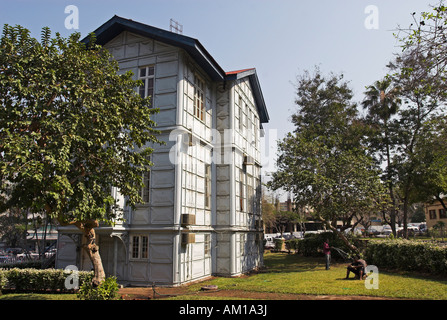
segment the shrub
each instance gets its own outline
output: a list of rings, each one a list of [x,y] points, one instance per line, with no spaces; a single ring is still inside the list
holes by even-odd
[[[65,281],[68,275],[63,269],[47,269],[41,270],[28,268],[24,269],[13,268],[8,270],[0,269],[0,279],[3,279],[4,283],[4,288],[6,287],[19,292],[37,292],[41,291],[64,292],[70,292],[74,290],[66,288]],[[90,282],[93,277],[93,272],[82,271],[78,271],[79,283],[80,287],[85,282]]]
[[[318,234],[305,234],[304,239],[298,239],[298,242],[295,244],[297,253],[303,254],[305,256],[318,256],[322,255],[323,244],[326,239],[329,240],[330,247],[335,247],[349,254],[349,250],[344,243],[335,233],[331,232],[325,232]],[[334,259],[345,258],[336,249],[331,250],[331,254]],[[353,238],[352,241],[356,241]]]
[[[290,239],[285,241],[285,246],[286,248],[289,252],[294,249],[297,254],[299,250],[299,247],[298,247],[300,239]]]
[[[447,246],[441,246],[435,243],[401,239],[393,240],[371,240],[366,248],[365,257],[368,264],[373,264],[383,268],[396,269],[408,271],[416,271],[438,273],[447,273]]]
[[[275,250],[277,251],[281,251],[285,240],[280,238],[274,238]]]
[[[82,286],[81,286],[77,295],[80,299],[87,300],[111,300],[115,299],[119,288],[115,277],[110,277],[105,279],[98,287],[94,287],[91,282],[84,282]]]
[[[6,286],[7,282],[7,280],[4,274],[0,270],[0,295],[2,295],[2,289]]]

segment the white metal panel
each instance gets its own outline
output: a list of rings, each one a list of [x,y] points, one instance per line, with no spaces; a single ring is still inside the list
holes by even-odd
[[[151,216],[150,223],[155,224],[173,224],[174,222],[174,207],[172,206],[160,206],[152,205],[151,212]]]
[[[148,224],[150,220],[150,208],[147,206],[141,206],[134,210],[132,217],[132,223],[137,224]]]
[[[140,43],[139,54],[141,56],[152,54],[154,49],[154,45],[153,41],[144,41]]]
[[[167,93],[171,92],[175,92],[177,88],[177,77],[173,76],[173,77],[160,78],[156,78],[155,83],[155,94]]]
[[[129,264],[129,276],[131,281],[136,281],[145,282],[149,281],[149,265],[147,261],[130,261]]]
[[[138,56],[139,52],[139,44],[137,43],[133,43],[131,44],[127,44],[125,47],[125,57],[128,58],[134,58]]]
[[[160,78],[165,77],[176,76],[177,74],[178,66],[178,62],[179,61],[175,60],[173,61],[161,62],[157,63],[156,68],[156,77]]]
[[[64,268],[69,265],[76,265],[77,249],[76,251],[77,244],[73,240],[73,239],[66,235],[59,233],[58,238],[58,242],[57,244],[58,248],[57,253],[56,268]]]

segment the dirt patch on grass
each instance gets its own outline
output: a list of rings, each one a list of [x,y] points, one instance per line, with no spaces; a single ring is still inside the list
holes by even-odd
[[[209,290],[191,291],[186,287],[175,287],[171,288],[163,287],[150,288],[132,287],[127,287],[119,290],[120,297],[125,300],[138,300],[161,299],[165,299],[169,297],[188,295],[188,299],[195,295],[203,297],[209,297],[219,299],[228,299],[237,298],[241,299],[270,300],[398,300],[393,298],[381,297],[359,296],[318,295],[292,294],[267,293],[237,290]]]

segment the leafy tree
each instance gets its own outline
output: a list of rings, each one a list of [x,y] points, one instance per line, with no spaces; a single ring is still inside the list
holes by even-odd
[[[111,188],[117,188],[126,199],[128,205],[132,206],[141,201],[139,191],[142,185],[142,176],[151,164],[147,156],[153,151],[149,146],[159,142],[155,137],[154,122],[150,119],[155,110],[148,107],[149,101],[140,97],[134,89],[142,83],[133,80],[131,72],[118,75],[118,65],[107,50],[95,44],[93,35],[87,45],[80,41],[80,34],[75,33],[64,39],[57,33],[53,39],[48,28],[43,28],[40,42],[31,36],[28,30],[20,26],[4,25],[0,44],[0,193],[9,194],[4,205],[38,212],[44,212],[64,225],[73,225],[79,228],[85,237],[85,249],[95,269],[94,285],[99,285],[105,278],[94,229],[102,222],[111,224],[120,217],[116,201],[111,194]]]
[[[12,208],[0,215],[0,240],[6,243],[7,246],[15,248],[24,246],[26,238],[26,227],[27,223],[26,214],[16,208]]]
[[[295,128],[294,132],[288,134],[278,145],[277,172],[273,173],[270,187],[274,189],[282,188],[293,193],[296,207],[312,207],[314,217],[326,224],[326,226],[338,234],[343,241],[353,250],[358,251],[335,226],[338,219],[345,222],[344,228],[350,227],[352,220],[355,216],[359,222],[365,213],[377,209],[381,203],[384,192],[374,160],[364,146],[364,125],[358,115],[356,104],[352,102],[352,92],[347,83],[342,80],[343,76],[331,75],[325,78],[317,68],[312,76],[308,71],[298,78],[296,103],[300,108],[292,118]]]
[[[404,234],[407,238],[407,224],[409,205],[420,200],[416,190],[417,181],[415,179],[421,166],[419,149],[424,143],[426,126],[445,112],[444,107],[446,99],[446,89],[447,45],[445,41],[446,33],[445,27],[447,15],[446,8],[441,0],[439,5],[433,8],[432,12],[422,12],[419,22],[413,13],[415,23],[406,29],[400,28],[397,37],[402,43],[403,50],[390,65],[390,75],[395,86],[399,87],[400,94],[403,104],[399,111],[398,118],[395,122],[399,139],[397,151],[394,161],[398,170],[399,181],[403,206]]]
[[[447,212],[447,204],[443,196],[447,193],[447,117],[437,117],[430,121],[425,123],[421,132],[421,136],[418,140],[415,146],[414,159],[414,174],[413,178],[414,182],[415,196],[416,200],[425,202],[437,199]]]
[[[394,87],[390,77],[380,81],[376,81],[374,84],[367,87],[365,93],[365,98],[362,102],[362,107],[368,110],[366,120],[372,129],[369,133],[371,140],[370,147],[377,151],[378,161],[386,163],[385,173],[382,179],[387,183],[389,196],[391,202],[389,215],[390,219],[389,223],[393,233],[396,237],[396,216],[397,206],[395,192],[395,173],[392,166],[392,154],[396,144],[396,138],[395,131],[392,125],[392,117],[398,112],[401,101],[398,88]]]

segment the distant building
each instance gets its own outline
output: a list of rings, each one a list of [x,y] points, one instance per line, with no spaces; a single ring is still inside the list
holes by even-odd
[[[428,229],[432,228],[438,221],[442,221],[447,224],[447,216],[445,208],[442,205],[439,201],[435,201],[431,203],[426,203],[424,206],[425,211],[426,223]]]
[[[198,40],[119,17],[115,16],[95,31],[97,42],[109,50],[118,62],[122,73],[130,71],[145,84],[137,91],[144,97],[151,96],[152,106],[161,111],[152,118],[161,132],[158,138],[167,144],[162,146],[153,145],[152,161],[154,165],[144,177],[146,185],[141,192],[144,203],[131,211],[117,189],[112,191],[124,209],[124,222],[118,222],[114,227],[101,227],[97,229],[99,248],[106,274],[116,276],[121,283],[133,285],[178,285],[214,275],[235,276],[263,265],[262,220],[260,209],[260,137],[262,126],[269,118],[255,68],[224,72]],[[56,267],[63,268],[68,265],[76,265],[81,269],[91,269],[90,261],[80,248],[82,244],[81,234],[75,228],[61,227],[59,231],[59,245]]]

